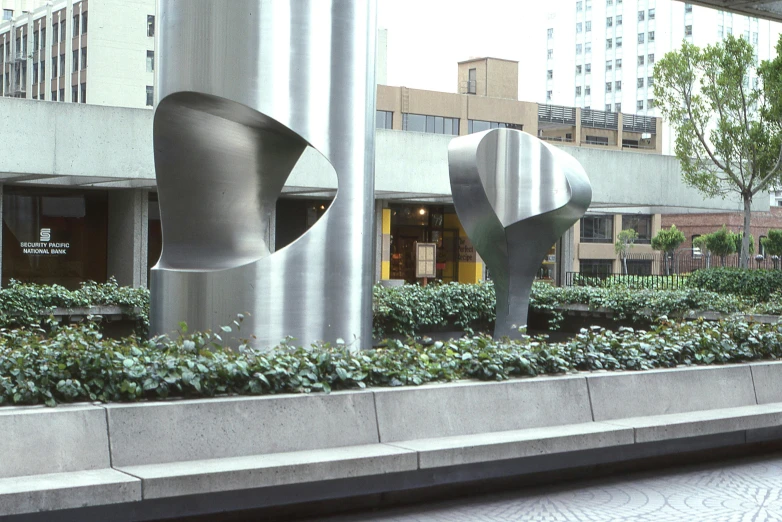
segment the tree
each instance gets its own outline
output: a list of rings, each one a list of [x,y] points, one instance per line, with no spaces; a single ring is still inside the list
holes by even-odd
[[[662,229],[651,239],[651,247],[655,250],[663,251],[666,270],[666,275],[670,275],[669,258],[680,244],[685,241],[685,236],[674,224],[668,229]]]
[[[620,255],[623,263],[624,274],[628,275],[627,264],[627,255],[634,245],[635,240],[638,238],[638,233],[633,229],[627,229],[621,231],[618,235],[618,239],[615,245],[615,252]]]
[[[730,231],[724,225],[721,229],[706,236],[706,246],[710,252],[720,257],[722,266],[725,266],[725,262],[726,256],[736,252],[736,247],[737,243],[734,237],[734,233]]]
[[[735,244],[735,252],[740,252],[743,240],[743,232],[738,233],[734,233],[732,234]],[[751,233],[749,236],[749,243],[748,241],[749,246],[748,255],[752,256],[751,255],[755,253],[754,246],[754,238]]]
[[[693,249],[697,248],[702,256],[705,256],[706,262],[706,268],[710,268],[710,259],[711,253],[709,249],[707,243],[708,238],[708,234],[704,235],[701,235],[693,239],[692,243]]]
[[[778,256],[782,255],[782,230],[773,229],[768,231],[767,237],[761,239],[761,241],[766,253],[773,256]]]
[[[684,181],[709,197],[724,197],[730,193],[738,193],[743,204],[743,237],[740,253],[740,267],[748,267],[751,217],[751,204],[754,196],[765,191],[779,180],[782,164],[782,37],[777,45],[777,58],[757,66],[752,45],[743,39],[728,35],[724,41],[701,49],[684,41],[680,50],[669,52],[654,67],[654,95],[663,117],[669,121],[676,136],[675,152],[682,169]],[[758,77],[758,83],[750,86],[750,77]]]

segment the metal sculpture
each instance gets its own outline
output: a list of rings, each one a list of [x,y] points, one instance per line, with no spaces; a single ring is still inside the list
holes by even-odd
[[[457,214],[469,238],[489,269],[496,290],[496,311],[495,336],[519,337],[519,328],[527,324],[530,291],[537,272],[551,247],[587,210],[592,198],[591,185],[582,166],[572,156],[524,132],[506,129],[495,129],[453,139],[449,147],[449,166],[452,194]]]
[[[317,340],[371,340],[371,308],[374,183],[373,179],[375,90],[374,67],[376,24],[375,0],[159,0],[156,85],[159,102],[154,117],[155,164],[163,235],[162,256],[151,272],[151,331],[155,334],[174,332],[182,320],[192,329],[214,329],[232,322],[237,313],[250,312],[242,327],[244,336],[255,335],[257,346],[273,346],[289,335],[306,345]],[[302,237],[276,253],[268,242],[276,202],[287,178],[307,146],[315,148],[332,164],[338,179],[338,192],[328,211]]]

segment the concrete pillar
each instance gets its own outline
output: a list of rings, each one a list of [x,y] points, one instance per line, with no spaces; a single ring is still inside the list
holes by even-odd
[[[581,108],[576,107],[575,110],[575,128],[574,141],[574,145],[579,146],[583,143],[582,135],[581,118],[582,112]]]
[[[623,115],[620,111],[617,115],[617,142],[616,147],[618,150],[622,150],[623,142]]]
[[[148,191],[144,189],[123,189],[109,192],[108,209],[108,246],[107,275],[115,277],[121,286],[147,287],[148,227]]]
[[[557,286],[563,286],[566,281],[566,273],[574,271],[575,247],[575,232],[577,225],[574,225],[565,232],[561,237],[557,245],[557,270],[555,276],[555,282]]]

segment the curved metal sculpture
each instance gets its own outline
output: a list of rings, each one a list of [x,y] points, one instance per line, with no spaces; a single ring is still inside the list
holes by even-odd
[[[496,290],[496,311],[495,336],[519,337],[519,327],[527,324],[530,291],[537,272],[551,247],[587,210],[592,198],[591,185],[582,166],[572,156],[524,132],[506,129],[495,129],[453,139],[449,146],[449,170],[453,198],[457,214],[468,236],[490,271]]]
[[[155,164],[163,235],[162,255],[151,273],[151,332],[157,334],[174,332],[182,320],[192,329],[213,329],[233,322],[237,313],[251,313],[242,326],[244,336],[255,335],[257,346],[273,346],[289,335],[305,345],[315,341],[371,339],[371,308],[374,183],[374,62],[376,23],[375,0],[158,0],[158,103],[154,119]],[[289,174],[306,148],[313,147],[333,165],[338,181],[338,194],[327,212],[299,239],[277,253],[267,244],[276,203]]]

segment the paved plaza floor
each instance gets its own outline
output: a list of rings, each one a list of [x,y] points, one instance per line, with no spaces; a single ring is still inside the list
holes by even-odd
[[[529,522],[591,521],[608,522],[625,521],[658,522],[743,522],[782,521],[782,453],[766,456],[603,478],[597,480],[573,482],[563,485],[455,499],[394,509],[310,520],[321,522],[444,522],[462,521],[491,522],[521,521]]]

